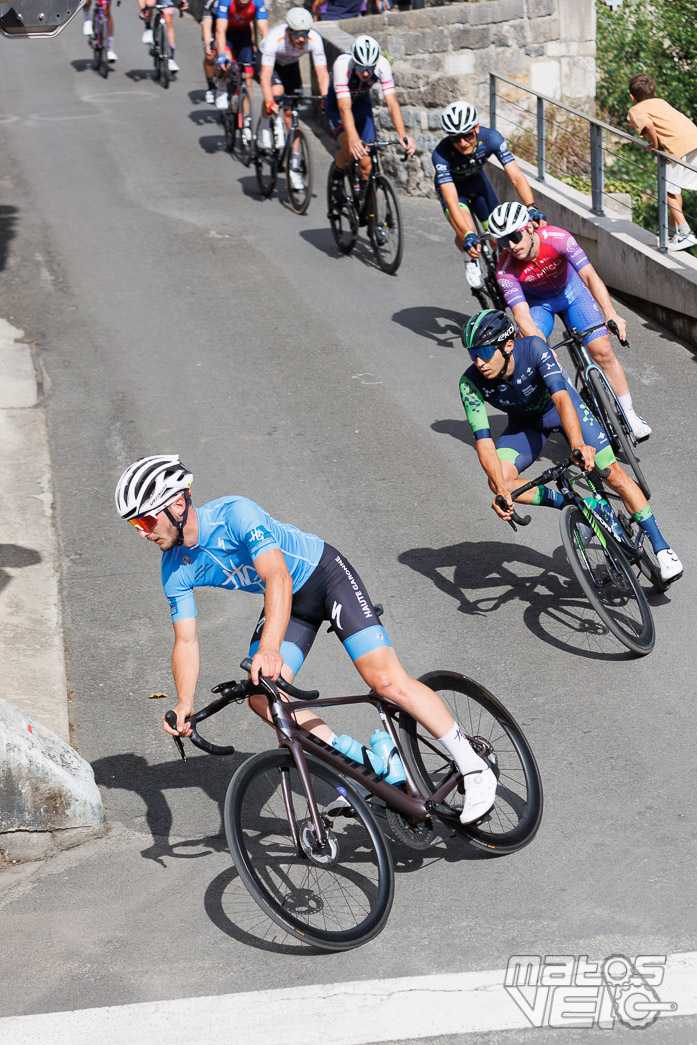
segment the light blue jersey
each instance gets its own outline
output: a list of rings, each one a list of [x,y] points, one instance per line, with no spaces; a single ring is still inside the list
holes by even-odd
[[[232,496],[212,501],[196,508],[199,527],[198,543],[193,547],[178,546],[162,554],[162,584],[169,602],[173,621],[197,617],[193,591],[195,587],[217,587],[264,593],[264,584],[253,566],[255,558],[272,549],[281,549],[293,583],[293,594],[299,590],[317,566],[324,548],[324,542],[316,536],[274,519],[259,505],[246,497]]]

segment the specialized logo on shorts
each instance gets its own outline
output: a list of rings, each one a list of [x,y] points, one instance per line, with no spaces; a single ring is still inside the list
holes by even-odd
[[[341,623],[340,619],[342,608],[342,604],[340,603],[334,602],[331,615],[332,620],[335,624],[336,630],[341,631]]]
[[[254,633],[260,635],[263,629],[266,619],[264,614],[259,620]]]

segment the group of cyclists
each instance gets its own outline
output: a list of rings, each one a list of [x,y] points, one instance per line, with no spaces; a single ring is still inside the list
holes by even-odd
[[[548,223],[534,201],[531,188],[501,134],[480,124],[474,105],[456,100],[439,117],[445,136],[432,152],[436,194],[463,256],[468,284],[476,288],[482,239],[475,229],[473,212],[498,253],[496,277],[512,317],[491,308],[466,319],[460,336],[472,362],[460,379],[460,393],[480,462],[494,497],[492,508],[501,519],[511,519],[518,476],[539,456],[551,432],[561,431],[586,464],[609,469],[608,481],[651,542],[665,583],[679,579],[682,563],[663,536],[643,492],[618,464],[603,428],[581,400],[570,377],[546,343],[557,314],[578,329],[600,324],[586,339],[589,354],[606,373],[638,441],[648,438],[652,429],[635,411],[624,370],[611,348],[605,323],[614,321],[622,339],[626,331],[605,286],[572,234]],[[376,692],[409,711],[444,747],[463,773],[464,797],[461,820],[467,824],[488,814],[496,798],[496,776],[477,754],[438,697],[404,671],[360,578],[344,555],[318,537],[281,522],[247,498],[231,496],[194,508],[190,493],[192,477],[176,455],[155,455],[134,461],[123,473],[116,488],[116,511],[162,552],[162,577],[174,624],[173,673],[178,696],[176,729],[162,721],[171,735],[189,736],[186,718],[192,711],[200,664],[193,590],[202,585],[264,593],[264,605],[250,644],[251,675],[294,680],[323,621],[328,619],[362,677]],[[364,180],[370,174],[363,143],[376,135],[369,88],[380,83],[389,114],[407,156],[416,145],[406,132],[389,61],[374,38],[362,34],[328,71],[324,45],[306,8],[292,7],[281,24],[269,28],[264,0],[207,0],[202,23],[208,102],[227,108],[227,73],[233,60],[240,64],[250,85],[256,64],[263,100],[258,147],[268,147],[269,119],[278,109],[280,95],[301,89],[300,57],[311,54],[326,114],[338,144],[334,192],[340,197],[347,163],[357,161]],[[500,203],[482,167],[491,155],[499,160],[519,200]],[[523,495],[525,502],[561,509],[562,495],[541,485]],[[302,713],[304,724],[328,744],[337,740],[330,727],[310,711]],[[504,433],[493,441],[486,406],[495,405],[509,416]],[[254,62],[251,23],[259,29],[260,51]]]

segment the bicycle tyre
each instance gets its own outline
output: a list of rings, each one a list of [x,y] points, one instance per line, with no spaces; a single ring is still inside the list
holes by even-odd
[[[420,681],[439,695],[455,720],[468,735],[482,742],[499,777],[496,802],[489,819],[475,824],[451,824],[456,833],[475,847],[492,855],[506,855],[517,851],[532,841],[540,826],[543,809],[543,791],[539,770],[532,750],[520,727],[500,701],[476,681],[458,673],[447,671],[434,671],[421,676]],[[400,712],[399,723],[403,752],[423,797],[430,797],[443,778],[451,773],[455,765],[443,747],[406,712]],[[458,784],[458,790],[448,797],[447,805],[458,814],[463,801],[463,788]]]
[[[636,456],[630,439],[624,430],[621,420],[618,416],[612,395],[608,391],[606,386],[607,380],[599,371],[594,369],[589,372],[588,379],[600,409],[600,415],[599,419],[605,428],[616,456],[620,462],[626,464],[634,474],[634,478],[646,498],[650,499],[650,490]]]
[[[153,29],[153,43],[150,50],[150,53],[153,58],[154,70],[154,79],[158,82],[160,79],[161,68],[160,65],[160,54],[159,45],[160,35],[159,31],[160,25],[160,19],[157,19]]]
[[[647,655],[653,649],[655,642],[655,629],[652,614],[645,595],[624,554],[616,544],[614,549],[606,537],[607,547],[603,545],[595,533],[591,531],[581,511],[574,505],[566,505],[561,513],[560,524],[562,543],[573,573],[594,610],[612,634],[629,650],[639,656]],[[577,530],[581,524],[591,535],[585,537]]]
[[[286,150],[285,157],[285,169],[286,189],[288,201],[291,208],[296,214],[304,214],[310,205],[312,185],[312,163],[309,143],[302,128],[296,128]],[[299,143],[297,151],[298,155],[298,162],[295,170],[300,173],[303,180],[303,187],[300,191],[292,188],[290,180],[291,163],[296,142]]]
[[[257,181],[260,194],[266,198],[270,196],[275,186],[278,174],[278,166],[279,158],[277,149],[272,145],[270,149],[263,148],[260,144],[260,129],[262,118],[261,116],[257,123],[256,137],[255,166]]]
[[[223,127],[225,143],[225,150],[232,153],[234,149],[235,140],[237,128],[237,116],[233,107],[235,95],[231,83],[228,83],[228,107],[221,114],[221,120]]]
[[[388,274],[394,274],[401,264],[403,253],[403,224],[400,204],[396,190],[392,182],[386,175],[378,174],[374,182],[372,202],[372,214],[368,213],[368,231],[375,256],[381,269]]]
[[[158,48],[160,71],[160,81],[164,89],[168,89],[171,77],[169,69],[169,47],[166,22],[162,18],[159,25]]]
[[[348,254],[353,250],[358,239],[359,229],[358,216],[352,201],[350,186],[347,190],[346,175],[344,179],[344,189],[345,199],[341,202],[337,200],[334,191],[334,178],[337,165],[332,161],[327,182],[327,198],[328,214],[332,234],[338,249],[341,253]]]
[[[236,155],[245,167],[249,166],[251,161],[253,145],[252,124],[252,102],[248,87],[243,84],[240,88],[238,96],[238,105],[236,117],[237,124]],[[246,128],[250,134],[245,135]]]
[[[375,817],[350,782],[323,763],[308,757],[307,766],[318,807],[329,828],[330,852],[313,855],[312,841],[315,836],[303,788],[291,753],[286,747],[254,755],[237,770],[228,787],[223,811],[227,840],[236,869],[249,893],[270,918],[292,935],[327,951],[347,950],[372,940],[384,927],[392,905],[394,893],[394,871],[390,851]],[[293,810],[302,842],[303,855],[298,856],[290,832],[283,790],[284,777],[289,786]],[[348,815],[329,817],[321,811],[341,793],[350,803]]]
[[[106,16],[101,8],[99,8],[94,27],[97,44],[96,50],[97,58],[97,70],[104,79],[108,79],[109,69],[109,63],[107,58],[108,46],[108,28]]]

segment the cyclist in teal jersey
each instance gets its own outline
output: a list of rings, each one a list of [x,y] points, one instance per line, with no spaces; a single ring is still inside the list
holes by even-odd
[[[475,441],[477,455],[494,494],[493,509],[503,519],[510,520],[513,506],[510,493],[518,487],[520,474],[537,459],[550,435],[557,430],[563,432],[572,450],[580,450],[587,470],[595,463],[600,469],[609,468],[608,484],[621,498],[627,510],[645,532],[655,552],[663,581],[675,581],[683,574],[682,564],[661,533],[649,504],[637,484],[618,464],[603,428],[580,398],[568,373],[561,367],[544,340],[534,335],[515,339],[515,324],[504,312],[487,310],[470,318],[462,330],[462,341],[473,363],[460,378],[460,394]],[[562,509],[565,503],[560,492],[539,486],[521,495],[521,502]],[[500,409],[508,416],[508,424],[496,442],[492,439],[487,412],[488,402]],[[496,502],[496,495],[502,495],[509,508],[504,512]]]
[[[189,492],[193,478],[176,455],[158,455],[137,460],[123,472],[115,491],[116,511],[162,552],[162,581],[171,609],[174,632],[172,667],[178,697],[176,731],[163,719],[163,728],[172,735],[190,736],[191,728],[185,720],[193,711],[200,662],[194,589],[203,586],[263,593],[263,610],[255,628],[250,649],[252,680],[258,682],[259,673],[275,681],[279,675],[292,682],[324,621],[329,621],[368,687],[407,711],[440,741],[463,774],[465,795],[461,821],[466,824],[487,815],[495,800],[496,776],[487,762],[478,756],[437,695],[405,672],[357,573],[343,555],[315,535],[274,519],[259,505],[245,497],[225,497],[194,508]],[[310,711],[297,712],[297,720],[330,745],[337,738],[329,726]],[[252,698],[256,710],[269,719],[266,698]]]

